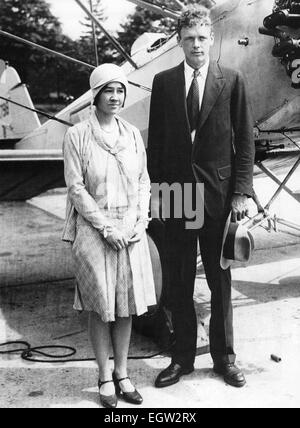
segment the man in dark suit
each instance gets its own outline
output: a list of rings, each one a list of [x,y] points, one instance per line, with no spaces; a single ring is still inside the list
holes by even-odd
[[[220,66],[209,58],[210,49],[214,41],[209,9],[193,6],[184,12],[178,22],[178,41],[185,55],[185,61],[176,67],[157,74],[154,79],[151,101],[148,148],[148,165],[152,183],[179,183],[183,186],[187,183],[204,183],[204,226],[197,230],[186,230],[186,219],[170,218],[166,220],[166,256],[168,264],[170,295],[169,305],[171,309],[175,340],[171,364],[160,373],[155,383],[158,388],[177,383],[182,375],[191,373],[194,369],[197,337],[197,320],[193,300],[197,253],[197,240],[199,239],[202,259],[208,284],[211,291],[210,350],[214,365],[214,371],[223,376],[228,384],[239,387],[246,383],[243,373],[236,365],[233,341],[233,324],[231,294],[231,269],[221,270],[220,259],[224,226],[230,212],[234,222],[243,219],[248,213],[248,199],[252,194],[253,170],[255,148],[253,138],[253,122],[249,100],[241,73]]]

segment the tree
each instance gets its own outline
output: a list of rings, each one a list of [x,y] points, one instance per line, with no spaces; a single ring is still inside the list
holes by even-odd
[[[36,0],[30,0],[25,2],[18,0],[1,0],[0,7],[0,23],[1,29],[39,44],[46,42],[49,48],[54,48],[56,39],[62,37],[61,27],[59,21],[50,12],[48,4],[44,1]],[[1,57],[7,60],[13,65],[17,67],[21,74],[27,74],[27,67],[29,63],[41,63],[41,57],[35,49],[5,38],[1,38],[1,42],[0,53]],[[48,59],[46,54],[43,59]]]
[[[34,102],[42,102],[49,99],[49,92],[58,94],[64,93],[78,97],[89,89],[88,80],[91,71],[88,67],[77,65],[54,55],[2,36],[0,36],[0,58],[5,60],[17,70],[20,75],[22,82],[27,84]],[[0,29],[56,51],[91,64],[95,64],[91,24],[89,19],[85,19],[86,33],[78,40],[74,41],[63,34],[61,25],[58,19],[51,13],[49,5],[45,0],[0,0]],[[115,59],[116,53],[111,47],[108,41],[97,28],[99,60],[107,62]],[[105,20],[101,0],[93,0],[93,8],[100,22]]]
[[[95,65],[95,58],[91,22],[88,18],[82,23],[86,29],[85,34],[75,41],[63,34],[61,25],[58,19],[51,13],[49,4],[44,0],[0,0],[0,28],[5,31],[91,64]],[[50,92],[65,93],[77,97],[89,89],[88,81],[91,69],[84,66],[76,65],[51,54],[46,53],[39,50],[0,35],[0,58],[6,60],[17,69],[23,83],[27,83],[34,102],[39,102],[48,99]],[[129,54],[131,47],[138,36],[145,32],[164,32],[168,34],[174,30],[176,24],[173,20],[165,18],[148,10],[137,8],[135,14],[129,16],[118,35],[121,44]],[[124,59],[116,50],[100,29],[96,28],[98,48],[99,63],[108,62],[122,63]],[[102,0],[93,0],[93,12],[101,22],[105,22],[105,17],[102,5]],[[174,9],[179,8],[177,0],[165,0],[164,5]],[[152,2],[161,5],[161,0]],[[211,0],[185,0],[190,1],[207,1]]]
[[[103,35],[98,27],[89,17],[85,17],[84,21],[80,23],[85,27],[85,32],[80,38],[79,43],[80,43],[84,53],[85,53],[86,61],[92,64],[96,65],[96,62],[102,62],[103,54],[103,46],[105,43],[103,39]],[[99,22],[103,23],[107,19],[104,13],[103,5],[102,4],[102,0],[89,0],[92,7],[92,11],[93,15],[97,18]],[[94,31],[96,40],[94,45]],[[95,49],[97,46],[96,52],[95,54]]]
[[[19,0],[1,0],[0,7],[0,26],[3,30],[38,44],[43,45],[51,49],[58,49],[65,48],[69,49],[71,40],[63,35],[60,22],[50,11],[48,3],[43,0],[27,0],[26,2]],[[57,61],[49,54],[40,51],[29,46],[1,36],[0,53],[1,58],[8,61],[12,66],[16,68],[21,77],[22,82],[29,84],[31,93],[33,97],[39,97],[46,94],[51,86],[57,88]]]
[[[145,32],[160,33],[167,31],[167,34],[175,28],[174,23],[171,19],[163,18],[161,14],[153,12],[147,9],[138,6],[133,14],[128,16],[127,20],[121,27],[121,29],[118,33],[118,37],[119,41],[126,51],[130,52],[132,45],[137,38]],[[168,1],[163,2],[165,6],[171,7],[171,3],[173,6],[172,0]],[[162,5],[161,2],[157,2],[158,7]],[[151,2],[154,4],[156,2]]]

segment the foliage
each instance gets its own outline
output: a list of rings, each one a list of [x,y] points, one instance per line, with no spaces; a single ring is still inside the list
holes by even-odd
[[[95,65],[96,61],[92,33],[92,23],[88,17],[81,23],[85,29],[84,33],[76,42],[63,34],[61,23],[50,11],[50,6],[46,0],[0,0],[0,29],[90,64]],[[20,75],[22,82],[27,84],[34,102],[48,101],[50,93],[73,95],[75,99],[88,89],[88,78],[92,69],[78,65],[48,53],[0,35],[0,58],[5,60],[16,69]],[[170,35],[175,29],[176,22],[172,19],[164,18],[159,14],[137,7],[135,13],[129,16],[127,20],[122,26],[117,36],[122,45],[129,54],[131,47],[136,38],[145,32],[163,32]],[[108,62],[120,63],[124,60],[99,29],[96,26],[97,43],[98,47],[97,51],[99,63]],[[98,20],[105,23],[106,19],[102,5],[102,0],[93,0],[93,10]],[[152,0],[153,4],[162,5],[173,10],[180,10],[179,0]],[[211,0],[184,0],[180,3],[192,3],[211,2]]]
[[[81,24],[85,29],[83,34],[78,41],[80,46],[80,54],[84,52],[85,59],[81,58],[86,62],[96,65],[97,61],[99,63],[103,62],[105,55],[104,53],[106,49],[104,37],[101,31],[98,26],[93,23],[90,18],[86,16]],[[106,18],[104,12],[102,4],[102,0],[94,0],[91,2],[93,15],[101,22],[105,22]],[[95,47],[93,33],[95,32],[96,41],[97,53],[95,53]]]
[[[49,98],[49,93],[65,94],[77,97],[88,89],[88,79],[91,69],[84,66],[77,65],[53,55],[3,36],[0,36],[0,58],[5,60],[17,70],[20,75],[22,82],[28,85],[32,97],[35,102],[40,102]],[[87,21],[87,32],[79,40],[75,41],[64,35],[59,20],[51,13],[49,4],[44,0],[0,0],[0,28],[5,31],[51,49],[88,63],[95,64],[95,59],[91,34],[91,27]],[[103,37],[99,36],[98,46],[100,54],[100,61],[111,60],[109,44]],[[98,19],[105,19],[100,7],[101,0],[96,0]]]

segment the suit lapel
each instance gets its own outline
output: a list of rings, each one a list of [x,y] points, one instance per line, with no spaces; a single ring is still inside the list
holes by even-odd
[[[213,62],[210,65],[208,71],[207,79],[205,87],[201,110],[200,113],[199,123],[197,129],[197,134],[201,129],[201,128],[205,122],[214,105],[222,90],[225,84],[225,80],[217,64]]]
[[[186,87],[184,69],[184,61],[176,68],[176,74],[174,90],[177,95],[176,104],[178,111],[178,115],[179,121],[181,121],[185,131],[187,139],[191,140],[191,136],[188,117],[187,111],[186,94]]]

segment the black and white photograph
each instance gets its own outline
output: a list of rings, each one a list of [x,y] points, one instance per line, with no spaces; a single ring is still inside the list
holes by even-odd
[[[100,422],[136,425],[140,423],[200,423],[201,408],[300,408],[300,0],[0,0],[0,408],[97,408],[102,410]]]

